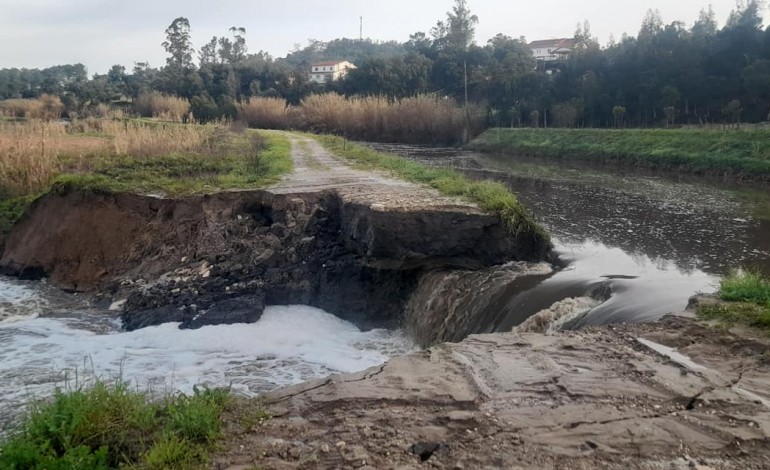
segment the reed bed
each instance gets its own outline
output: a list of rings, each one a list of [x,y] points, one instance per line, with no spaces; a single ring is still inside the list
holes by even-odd
[[[431,144],[457,144],[481,132],[483,126],[483,114],[478,107],[461,108],[452,100],[445,100],[425,95],[397,100],[393,100],[383,97],[346,97],[333,93],[307,96],[299,106],[289,106],[285,100],[277,98],[253,98],[240,105],[239,118],[251,127],[269,129],[297,129],[318,133],[334,134],[355,140]]]
[[[139,95],[134,103],[134,109],[140,116],[157,118],[165,121],[178,122],[184,122],[190,117],[190,104],[188,100],[176,96],[164,94],[157,92],[150,92]]]
[[[483,125],[483,115],[477,107],[459,108],[453,100],[440,99],[426,95],[398,100],[390,100],[384,97],[356,97],[346,98],[336,94],[310,95],[301,102],[301,128],[312,132],[336,134],[352,139],[370,141],[434,144],[455,144],[480,131]]]
[[[55,175],[68,170],[86,171],[99,161],[115,157],[147,158],[164,156],[176,153],[194,152],[206,148],[218,128],[214,125],[200,126],[167,125],[134,121],[101,120],[91,118],[68,123],[50,122],[37,120],[0,123],[0,196],[16,196],[38,192],[47,187]]]
[[[32,119],[56,120],[60,119],[65,108],[62,102],[58,96],[44,94],[36,99],[12,99],[0,101],[0,113],[6,117]]]
[[[264,129],[277,129],[281,130],[293,127],[293,118],[290,112],[290,108],[285,100],[280,98],[260,97],[254,97],[240,104],[238,111],[238,119],[250,127]]]

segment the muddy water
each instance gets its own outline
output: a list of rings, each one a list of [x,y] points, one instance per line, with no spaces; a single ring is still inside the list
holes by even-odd
[[[491,178],[509,185],[552,235],[564,268],[548,279],[523,292],[513,285],[508,295],[495,300],[496,317],[477,332],[507,331],[535,313],[567,297],[574,297],[597,291],[609,295],[609,300],[569,323],[573,327],[604,323],[652,321],[669,312],[683,310],[690,295],[714,291],[721,275],[736,267],[749,267],[770,274],[770,186],[742,184],[705,178],[676,176],[618,168],[598,168],[588,165],[505,156],[489,156],[449,149],[373,144],[375,148],[400,154],[429,165],[455,168],[474,178]]]
[[[247,396],[339,372],[355,372],[383,363],[391,356],[406,354],[414,349],[413,343],[400,331],[374,330],[363,333],[355,326],[321,310],[303,306],[268,307],[260,320],[255,324],[210,326],[196,330],[180,330],[175,323],[128,332],[122,330],[116,313],[90,307],[84,298],[64,293],[41,282],[25,282],[0,276],[0,436],[14,424],[25,404],[31,400],[49,396],[57,388],[75,388],[87,385],[97,378],[108,381],[120,378],[143,390],[162,393],[177,391],[190,392],[197,385],[232,388],[236,393]]]

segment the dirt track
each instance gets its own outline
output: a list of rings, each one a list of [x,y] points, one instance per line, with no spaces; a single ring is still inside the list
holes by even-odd
[[[701,326],[689,318],[669,317],[656,324],[601,328],[553,335],[514,333],[474,336],[458,344],[447,344],[403,358],[395,358],[383,366],[357,374],[335,377],[278,391],[268,397],[274,418],[259,426],[248,419],[250,409],[242,404],[229,416],[230,450],[215,459],[215,468],[400,468],[643,468],[647,469],[712,468],[770,468],[770,366],[767,359],[768,343]],[[657,345],[679,348],[669,353]]]
[[[269,191],[276,193],[298,193],[334,189],[346,200],[357,203],[370,205],[377,210],[456,210],[471,214],[484,214],[476,205],[457,198],[445,196],[434,189],[390,177],[375,171],[364,171],[354,169],[335,158],[314,139],[291,133],[283,133],[291,141],[294,164],[294,171]]]

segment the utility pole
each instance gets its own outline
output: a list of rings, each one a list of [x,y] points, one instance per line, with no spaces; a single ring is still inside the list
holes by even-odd
[[[468,106],[468,80],[467,65],[467,61],[468,60],[464,61],[464,83],[465,105],[466,110]]]
[[[364,17],[360,16],[360,41],[363,41],[363,18]]]
[[[467,62],[467,58],[464,62],[464,95],[465,100],[464,105],[465,123],[464,130],[464,134],[462,138],[464,144],[470,141],[470,136],[471,132],[470,127],[470,115],[468,105],[468,83]]]

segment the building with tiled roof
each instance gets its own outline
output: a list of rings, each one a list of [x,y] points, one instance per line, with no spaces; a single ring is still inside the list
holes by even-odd
[[[346,76],[349,70],[357,68],[355,65],[348,61],[324,61],[312,64],[309,76],[309,81],[315,83],[322,84],[338,80]]]
[[[547,62],[566,59],[574,49],[576,42],[575,38],[561,38],[559,39],[538,40],[531,42],[528,46],[532,52],[536,60]]]

